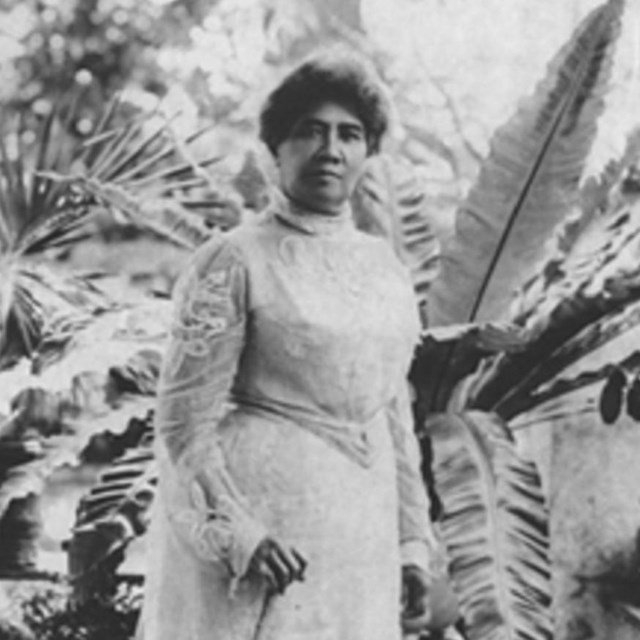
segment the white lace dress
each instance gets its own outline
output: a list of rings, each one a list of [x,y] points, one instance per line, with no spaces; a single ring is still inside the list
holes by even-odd
[[[407,398],[406,374],[420,326],[409,278],[385,242],[355,230],[348,211],[332,219],[296,210],[281,202],[254,223],[213,239],[196,252],[177,286],[173,336],[165,360],[157,412],[158,456],[161,479],[150,532],[147,578],[140,636],[147,640],[397,640],[400,636],[401,562],[415,562],[428,570],[433,541]],[[296,546],[308,560],[305,582],[294,582],[283,596],[265,597],[265,584],[246,571],[252,552],[266,532]]]

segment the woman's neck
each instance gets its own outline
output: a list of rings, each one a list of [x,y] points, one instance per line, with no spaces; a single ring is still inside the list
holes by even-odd
[[[296,199],[285,192],[282,192],[287,201],[288,201],[289,207],[292,211],[301,215],[314,215],[330,217],[339,217],[349,212],[349,206],[347,202],[345,202],[337,206],[331,207],[321,207],[308,205]]]
[[[303,232],[314,235],[325,235],[340,231],[344,228],[352,225],[352,214],[349,202],[345,202],[339,209],[328,212],[309,207],[291,198],[278,188],[273,195],[272,208],[276,216],[280,218],[290,225]]]

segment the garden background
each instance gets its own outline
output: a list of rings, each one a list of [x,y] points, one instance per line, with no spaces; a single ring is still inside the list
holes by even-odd
[[[640,612],[634,532],[640,529],[639,479],[631,453],[638,444],[632,392],[640,363],[634,345],[638,96],[640,96],[640,4],[610,1],[582,38],[574,30],[601,5],[597,0],[0,0],[0,633],[27,634],[29,620],[37,638],[71,638],[90,623],[69,613],[69,576],[100,574],[76,581],[73,607],[108,592],[113,609],[121,596],[112,582],[102,584],[106,563],[135,591],[143,572],[145,513],[154,492],[147,448],[159,354],[162,352],[172,282],[194,246],[215,229],[224,230],[251,218],[266,202],[273,169],[266,150],[256,140],[256,112],[272,85],[303,56],[332,41],[369,56],[388,87],[394,108],[394,126],[381,163],[371,168],[361,190],[363,206],[375,218],[377,205],[420,220],[391,234],[410,255],[412,233],[420,235],[416,286],[427,307],[439,259],[436,244],[455,256],[454,221],[500,152],[495,134],[505,122],[518,122],[513,145],[525,147],[522,98],[534,96],[532,109],[540,114],[554,90],[537,85],[539,79],[567,76],[568,110],[577,119],[578,142],[567,133],[569,152],[555,147],[554,132],[542,150],[517,155],[544,193],[563,193],[552,203],[541,196],[529,206],[529,187],[502,199],[518,201],[517,211],[556,209],[553,226],[573,221],[577,210],[592,217],[577,226],[605,256],[601,269],[615,264],[614,275],[567,271],[574,286],[548,278],[541,286],[546,301],[571,299],[595,289],[599,313],[582,309],[574,333],[563,331],[562,346],[575,338],[582,351],[538,380],[497,400],[494,384],[517,351],[537,348],[541,357],[557,358],[557,344],[545,354],[540,351],[540,335],[506,336],[488,312],[482,318],[433,313],[453,331],[424,335],[426,349],[449,349],[429,355],[449,365],[451,348],[465,354],[444,386],[418,398],[419,430],[427,415],[462,414],[469,408],[497,414],[509,432],[510,454],[535,464],[535,490],[550,515],[553,588],[546,604],[536,596],[530,617],[553,608],[555,623],[512,620],[513,600],[504,605],[496,594],[497,627],[518,638],[523,625],[533,637],[623,639],[637,634]],[[431,421],[422,435],[432,468],[424,470],[444,518],[448,500],[437,482],[455,465],[437,456],[441,432],[476,428]],[[498,486],[511,472],[489,455],[494,488],[481,491],[493,532],[515,525],[499,524],[505,499]],[[130,591],[110,625],[123,626],[87,632],[90,638],[127,637],[135,609]],[[472,639],[493,637],[476,619],[473,608],[486,612],[453,577]],[[590,322],[614,322],[595,357],[581,332]],[[555,66],[547,64],[565,46],[567,58],[593,55],[594,65],[582,71],[579,62],[563,76],[563,58]],[[505,318],[528,331],[543,304]],[[506,576],[509,561],[491,577],[493,584],[517,591]],[[610,398],[628,392],[626,417]],[[527,391],[522,411],[513,408],[522,389]],[[500,542],[488,553],[499,568]],[[565,166],[575,164],[576,176],[562,177]],[[375,220],[384,234],[395,222]]]

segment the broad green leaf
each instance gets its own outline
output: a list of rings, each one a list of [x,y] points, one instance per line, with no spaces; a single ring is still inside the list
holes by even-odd
[[[614,45],[619,33],[624,0],[612,0],[592,12],[580,25],[570,40],[550,63],[546,76],[532,95],[493,137],[489,156],[484,163],[477,181],[457,214],[453,243],[443,249],[442,269],[431,290],[429,306],[429,322],[433,325],[502,319],[505,315],[515,292],[539,267],[546,254],[546,243],[555,227],[576,203],[575,198],[587,155],[595,136],[597,119],[603,108],[603,100],[611,69]]]
[[[157,479],[157,471],[151,440],[147,439],[139,446],[128,451],[111,465],[100,477],[97,483],[80,502],[69,552],[71,578],[75,581],[85,579],[93,570],[99,570],[104,563],[126,547],[133,539],[147,530],[150,506],[154,498]]]
[[[0,487],[0,516],[12,500],[32,493],[39,494],[45,486],[50,475],[61,466],[79,463],[81,453],[94,435],[105,432],[116,434],[125,430],[132,417],[143,415],[153,407],[155,399],[149,396],[150,370],[142,371],[136,363],[142,351],[148,363],[150,351],[156,353],[158,360],[167,336],[170,304],[167,300],[149,301],[146,310],[143,305],[138,308],[106,312],[80,331],[75,331],[63,356],[36,375],[22,366],[0,373],[0,412],[9,414],[17,393],[30,388],[36,388],[61,400],[61,412],[56,418],[61,435],[34,434],[34,442],[38,447],[38,458],[16,466],[7,471]],[[145,386],[134,393],[117,390],[111,370],[119,370],[118,376],[128,375],[134,379],[138,372],[145,380],[138,381]],[[17,434],[4,434],[10,443],[23,436]],[[16,423],[20,416],[12,415],[12,422]],[[2,425],[6,432],[12,425]],[[28,421],[27,426],[35,427]],[[26,407],[27,412],[33,407]]]
[[[60,466],[76,464],[78,460],[78,455],[83,445],[76,435],[58,435],[49,438],[45,446],[40,445],[41,454],[34,460],[7,469],[3,475],[3,479],[0,485],[0,519],[2,517],[13,500],[23,498],[31,494],[39,495],[43,490],[50,475]],[[4,444],[0,442],[0,448]]]
[[[537,472],[533,464],[519,458],[504,423],[495,415],[478,412],[460,414],[437,414],[428,419],[425,432],[432,438],[435,489],[444,507],[440,530],[448,551],[451,575],[468,636],[472,640],[550,640],[552,636],[550,607],[551,603],[550,565],[548,555],[547,513]]]
[[[559,235],[562,239],[555,254],[537,278],[532,279],[521,293],[513,320],[529,329],[533,338],[527,347],[518,353],[504,354],[485,362],[471,383],[467,383],[464,406],[495,411],[507,419],[534,406],[544,393],[539,389],[552,383],[556,377],[577,378],[582,373],[626,358],[625,348],[615,344],[626,344],[624,335],[635,328],[640,320],[638,305],[640,284],[640,199],[621,200],[619,196],[627,173],[618,169],[616,181],[610,181],[606,196],[600,197],[607,209],[595,213],[585,210],[586,220],[577,220],[575,229],[569,221]],[[636,156],[625,154],[625,164],[632,165]]]

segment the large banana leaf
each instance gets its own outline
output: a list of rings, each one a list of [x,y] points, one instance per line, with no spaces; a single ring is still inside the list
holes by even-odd
[[[410,164],[400,158],[395,158],[383,154],[370,158],[353,196],[354,223],[363,231],[386,238],[392,245],[400,259],[410,271],[423,315],[426,323],[426,308],[429,290],[439,268],[439,245],[432,227],[426,194]]]
[[[533,338],[521,351],[485,358],[477,372],[463,379],[449,399],[450,410],[480,409],[499,415],[517,439],[519,447],[538,462],[545,490],[554,496],[554,505],[561,503],[569,509],[571,480],[554,461],[559,452],[551,446],[562,437],[557,430],[565,430],[578,442],[586,423],[597,435],[599,424],[619,426],[621,438],[635,431],[634,422],[640,421],[640,264],[640,194],[633,179],[640,156],[640,142],[634,134],[622,159],[609,165],[602,176],[586,185],[581,195],[581,212],[559,227],[551,257],[523,289],[509,320],[527,328]],[[554,574],[564,590],[555,605],[560,617],[569,619],[579,614],[566,612],[569,607],[589,606],[601,612],[625,605],[612,598],[600,606],[591,596],[566,595],[576,587],[575,566],[568,568],[561,562],[554,566]],[[591,547],[583,553],[583,567],[591,567],[591,557],[607,558],[629,542],[616,535],[618,547]],[[615,464],[606,464],[610,451],[592,452],[592,458],[602,457],[604,478],[616,477]],[[592,518],[609,498],[595,495],[587,511]],[[560,539],[553,539],[556,550],[572,543],[566,526]],[[589,521],[581,520],[575,511],[575,530],[590,530]],[[442,455],[442,444],[435,440],[434,456]],[[558,529],[565,512],[561,511],[554,520]],[[598,535],[589,535],[592,546]],[[613,582],[623,579],[618,575],[611,578]],[[632,513],[624,516],[633,521]]]
[[[523,290],[514,311],[513,321],[528,327],[534,337],[528,346],[519,353],[505,354],[486,361],[472,383],[467,382],[466,390],[460,400],[463,406],[495,411],[507,419],[533,408],[544,398],[549,402],[551,391],[549,386],[560,374],[565,379],[584,386],[593,383],[595,378],[581,374],[600,368],[600,380],[609,376],[607,366],[622,361],[634,347],[625,343],[624,335],[636,326],[639,319],[638,302],[640,296],[640,199],[634,191],[628,192],[628,176],[640,157],[640,141],[635,133],[630,138],[628,148],[619,162],[611,163],[599,181],[585,187],[582,215],[567,222],[559,231],[554,253],[536,278],[532,279]],[[560,392],[561,386],[553,385],[554,392]]]
[[[547,514],[536,469],[532,464],[519,458],[505,426],[497,416],[479,412],[460,414],[437,414],[427,420],[426,431],[433,441],[433,466],[436,491],[443,505],[441,532],[451,560],[450,570],[469,638],[473,640],[547,640],[552,637],[550,608],[551,598],[550,570],[548,553]]]
[[[125,549],[132,540],[147,530],[150,506],[154,498],[157,479],[157,471],[150,439],[146,439],[141,445],[129,451],[110,466],[101,476],[99,481],[80,502],[72,539],[69,548],[69,567],[76,594],[81,597],[89,596],[95,587],[96,578],[105,567],[105,563],[109,563],[110,571],[114,570],[113,564],[121,561]]]
[[[477,181],[457,215],[455,235],[451,244],[443,252],[441,273],[432,286],[429,305],[429,322],[434,325],[499,319],[505,316],[516,289],[537,270],[546,250],[545,244],[554,228],[576,203],[574,198],[587,156],[596,132],[596,120],[603,108],[603,99],[612,64],[613,48],[620,30],[623,0],[610,0],[586,17],[572,37],[551,62],[547,74],[534,93],[493,137],[490,154],[484,163]]]
[[[66,357],[49,366],[37,376],[26,368],[19,366],[0,374],[0,411],[10,418],[3,423],[0,450],[6,445],[29,443],[34,454],[30,459],[5,471],[0,485],[0,519],[11,501],[31,494],[40,494],[52,473],[63,465],[79,464],[80,456],[95,435],[103,433],[119,434],[126,428],[132,417],[146,413],[154,404],[150,378],[149,355],[158,360],[167,334],[169,301],[150,301],[147,309],[141,308],[108,312],[74,335]],[[16,396],[26,389],[37,389],[52,398],[59,409],[47,422],[55,423],[55,433],[42,433],[35,423],[33,403],[16,406]],[[127,384],[124,390],[116,384],[124,377],[135,378],[139,373],[140,385]]]

